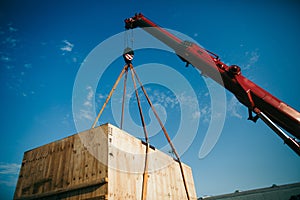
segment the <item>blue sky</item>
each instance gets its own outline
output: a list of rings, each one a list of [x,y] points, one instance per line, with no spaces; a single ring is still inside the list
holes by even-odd
[[[277,97],[300,111],[300,88],[298,59],[300,51],[299,42],[300,28],[300,4],[296,1],[231,1],[174,1],[170,2],[152,1],[111,1],[107,2],[95,1],[12,1],[5,0],[0,2],[0,64],[1,120],[0,194],[3,199],[10,199],[13,193],[23,153],[28,150],[73,134],[77,132],[73,118],[72,97],[76,75],[89,54],[97,45],[124,30],[124,19],[132,16],[137,12],[141,12],[159,25],[182,33],[190,37],[206,48],[218,54],[225,63],[240,65],[244,75]],[[175,84],[163,86],[156,83],[145,84],[154,103],[160,104],[160,112],[172,137],[177,133],[181,120],[181,108],[188,105],[190,110],[197,108],[199,112],[191,113],[191,117],[197,118],[199,127],[189,147],[182,155],[182,160],[192,167],[196,189],[198,196],[213,195],[274,185],[286,184],[300,181],[300,158],[293,152],[265,125],[260,120],[255,124],[247,120],[247,110],[237,102],[231,94],[226,91],[225,106],[226,104],[225,122],[218,142],[208,155],[200,160],[199,152],[211,119],[211,105],[206,80],[193,67],[185,68],[183,63],[173,53],[152,49],[136,50],[134,64],[145,79],[161,77]],[[90,91],[86,86],[86,94],[95,96],[97,109],[102,105],[105,97],[124,64],[120,56],[105,71],[99,82],[96,92]],[[197,98],[180,91],[176,94],[171,88],[175,86],[178,90],[183,87],[176,75],[166,76],[160,69],[152,73],[143,73],[143,67],[137,67],[148,63],[158,63],[169,66],[188,80]],[[109,122],[118,126],[119,118],[114,116],[112,106],[116,104],[109,104],[99,123]],[[134,97],[129,97],[129,111],[133,122],[140,124]],[[166,144],[162,134],[158,133],[151,137],[151,143],[159,148]],[[122,92],[120,84],[113,100],[118,101]],[[125,118],[125,130],[142,133],[142,129],[131,130]],[[108,52],[115,48],[124,48],[124,42],[108,48]],[[146,115],[147,124],[154,116]],[[145,99],[141,100],[148,115]],[[84,96],[89,101],[94,100],[89,96]],[[138,43],[141,38],[137,37],[134,42]],[[90,117],[86,111],[86,120]],[[98,54],[101,63],[102,56]]]

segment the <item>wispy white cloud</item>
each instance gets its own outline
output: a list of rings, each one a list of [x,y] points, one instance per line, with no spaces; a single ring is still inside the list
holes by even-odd
[[[31,69],[32,68],[32,64],[28,63],[24,64],[24,67],[27,69]]]
[[[1,58],[0,56],[1,61],[8,62],[12,60],[11,58],[5,55],[1,55]]]
[[[11,56],[10,50],[16,49],[14,48],[17,47],[19,41],[17,33],[15,33],[19,30],[17,28],[13,27],[12,23],[8,23],[6,26],[2,27],[0,27],[0,31],[1,39],[0,43],[3,48],[2,49],[3,51],[0,50],[0,65],[1,65],[7,69],[10,70],[15,68],[14,64],[13,63],[14,60],[12,54]],[[5,52],[4,50],[5,48]]]
[[[13,175],[18,174],[20,169],[20,165],[15,163],[2,163],[1,161],[0,166],[0,175]]]
[[[3,185],[10,187],[15,187],[17,182],[17,177],[8,177],[7,180],[0,180],[0,184]]]
[[[8,163],[0,162],[0,184],[9,187],[15,187],[17,180],[21,165],[14,163]]]
[[[63,40],[62,43],[63,41],[63,45],[60,49],[64,52],[71,52],[73,50],[74,46],[74,44],[73,44],[67,40]]]
[[[16,47],[18,42],[20,42],[13,36],[9,36],[3,41],[1,42],[6,45],[11,48],[12,48]]]
[[[65,61],[67,64],[71,64],[73,65],[74,63],[78,63],[80,60],[80,53],[79,53],[75,51],[74,52],[74,47],[75,45],[69,41],[67,40],[63,40],[61,45],[60,46],[61,55],[65,56]]]
[[[211,117],[211,107],[204,102],[199,102],[199,99],[196,97],[188,95],[184,92],[181,93],[176,96],[170,91],[163,91],[155,89],[154,90],[146,86],[147,95],[148,94],[150,99],[153,104],[157,104],[167,109],[179,109],[183,107],[189,111],[192,119],[197,119],[201,118],[202,122],[209,122]],[[96,99],[97,103],[103,103],[103,100],[107,98],[107,94],[101,94],[101,93],[96,95]],[[123,96],[119,94],[113,97],[114,101],[121,103]],[[133,98],[134,103],[136,100],[134,94],[128,92],[125,98]],[[141,98],[144,95],[140,94],[139,96],[142,103],[146,102],[146,98]],[[89,107],[90,103],[88,96],[86,102],[85,100],[85,105]],[[206,97],[210,94],[206,93],[205,92],[204,96]],[[86,112],[86,118],[90,116]],[[200,103],[200,108],[198,107]]]
[[[84,103],[84,106],[86,106],[90,108],[92,107],[92,98],[94,94],[94,91],[93,91],[91,86],[89,86],[86,88],[88,91],[88,93],[86,99]]]
[[[11,26],[8,28],[10,32],[17,32],[18,30],[19,29],[12,27],[14,26]]]
[[[13,65],[5,65],[5,68],[9,70],[14,69],[16,67]]]
[[[184,92],[182,93],[177,97],[180,102],[185,105],[192,109],[193,109],[197,108],[198,104],[198,99],[192,96],[186,95]]]
[[[201,112],[199,111],[194,111],[196,112],[192,113],[192,118],[195,119],[199,119],[201,115]]]
[[[16,29],[12,22],[9,22],[7,25],[9,33],[10,32],[17,32],[18,31],[17,27]]]
[[[91,86],[87,86],[86,89],[88,91],[87,95],[83,104],[83,107],[84,108],[80,109],[80,113],[79,118],[82,119],[93,120],[93,114],[92,112],[93,102],[92,102],[94,94],[93,88]]]
[[[177,98],[169,92],[164,92],[156,90],[152,91],[154,92],[151,92],[149,97],[154,104],[159,104],[165,107],[166,108],[173,108],[177,105],[179,104],[178,98]]]
[[[242,118],[242,116],[239,112],[240,108],[241,108],[241,104],[240,103],[235,97],[236,96],[232,96],[232,97],[229,101],[227,108],[227,113],[228,111],[230,115],[234,117],[236,117],[240,119]]]
[[[155,90],[150,93],[150,98],[153,103],[162,105],[163,106],[166,108],[173,108],[178,105],[181,104],[188,107],[192,109],[195,109],[198,105],[198,99],[194,97],[187,95],[183,92],[176,96],[170,92],[164,92],[156,90]]]
[[[12,48],[16,47],[19,41],[17,38],[17,35],[18,29],[13,26],[12,23],[8,23],[6,26],[2,27],[0,27],[0,34],[3,35],[4,38],[2,38],[1,44],[5,46],[5,48]]]
[[[72,118],[71,119],[71,115],[72,114],[68,113],[64,115],[62,120],[62,124],[66,125],[67,126],[71,125],[70,124],[70,122]]]
[[[97,95],[100,100],[108,98],[107,97],[107,95],[99,94]],[[128,93],[127,95],[128,99],[130,97]]]
[[[207,105],[202,105],[200,111],[200,115],[203,122],[208,123],[210,122],[211,118],[211,107]]]
[[[13,54],[14,50],[17,49],[21,50],[23,47],[19,45],[20,40],[19,31],[11,22],[5,26],[0,28],[1,39],[0,43],[3,47],[3,51],[0,50],[0,68],[7,70],[3,74],[5,77],[5,85],[8,89],[13,91],[18,96],[26,98],[35,93],[31,88],[26,81],[28,78],[29,71],[33,68],[32,64],[28,62],[19,63],[18,55]]]
[[[79,118],[82,119],[86,119],[92,121],[93,120],[92,113],[90,110],[82,109],[80,109],[80,114]]]
[[[258,62],[260,55],[259,56],[259,51],[260,50],[256,49],[252,51],[247,51],[245,52],[245,56],[247,61],[244,65],[244,69],[246,69],[246,70],[253,66],[254,65]]]
[[[188,95],[187,96],[185,92],[183,92],[176,96],[174,95],[170,92],[164,92],[156,90],[152,91],[150,89],[147,91],[150,95],[150,100],[155,104],[159,104],[165,107],[165,108],[169,108],[173,109],[177,106],[185,107],[186,108],[191,111],[191,115],[193,119],[197,119],[201,118],[204,122],[209,122],[211,115],[211,108],[207,105],[202,102],[201,101],[201,106],[199,109],[198,107],[200,103],[198,98]],[[208,96],[208,94],[204,94],[204,96]]]

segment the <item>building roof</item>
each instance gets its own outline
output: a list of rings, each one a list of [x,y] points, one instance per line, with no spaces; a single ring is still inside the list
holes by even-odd
[[[209,197],[203,197],[199,198],[199,200],[203,199],[208,200],[284,200],[296,200],[300,199],[300,182],[296,183],[277,186],[275,184],[270,187],[251,190],[245,191],[238,191],[238,190],[233,193],[215,196]]]

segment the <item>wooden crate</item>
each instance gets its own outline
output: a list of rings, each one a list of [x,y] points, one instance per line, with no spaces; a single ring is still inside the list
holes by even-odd
[[[130,135],[124,131],[110,124],[105,124],[96,128],[73,135],[58,141],[47,144],[24,153],[22,164],[15,192],[14,199],[64,199],[68,200],[79,199],[141,199],[145,161],[146,145],[140,140]],[[182,179],[178,162],[171,157],[154,148],[150,148],[148,155],[148,174],[146,199],[186,199],[186,195]],[[191,199],[197,199],[194,184],[191,168],[183,164],[185,177],[188,185],[188,189]]]

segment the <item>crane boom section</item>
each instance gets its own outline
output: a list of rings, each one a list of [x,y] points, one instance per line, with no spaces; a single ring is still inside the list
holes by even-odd
[[[133,29],[137,27],[141,28],[174,50],[179,57],[188,64],[192,65],[201,71],[205,75],[211,78],[234,94],[239,101],[249,109],[249,117],[251,120],[250,113],[251,113],[258,109],[266,115],[273,121],[298,139],[300,139],[300,113],[254,83],[242,75],[239,67],[235,65],[229,66],[220,61],[219,57],[194,43],[182,40],[166,30],[160,27],[141,14],[136,14],[134,17],[125,19],[125,29]]]

